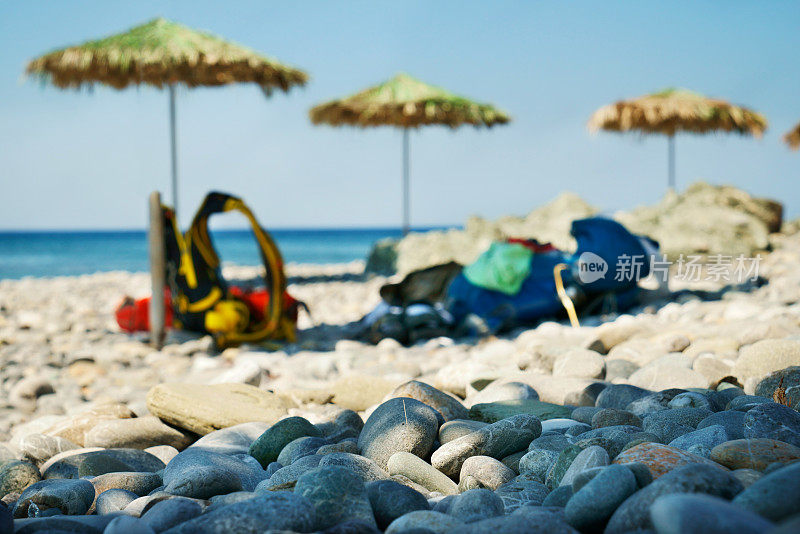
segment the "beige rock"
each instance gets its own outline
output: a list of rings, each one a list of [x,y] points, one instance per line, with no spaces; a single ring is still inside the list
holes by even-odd
[[[706,388],[709,384],[709,379],[700,373],[680,365],[668,364],[660,365],[649,365],[638,370],[631,375],[628,379],[628,383],[642,388],[654,391],[658,391],[671,388]]]
[[[559,356],[554,363],[552,376],[587,378],[600,378],[604,375],[605,363],[603,357],[595,351],[580,348],[576,348],[568,351]]]
[[[53,436],[61,437],[83,447],[85,442],[85,437],[86,433],[101,422],[129,418],[134,416],[133,412],[126,406],[122,404],[105,404],[93,408],[87,411],[80,413],[61,422],[42,433]]]
[[[733,369],[733,374],[743,382],[748,379],[760,379],[773,372],[788,367],[800,364],[800,340],[778,339],[766,339],[741,348],[736,362]]]
[[[333,397],[332,402],[338,406],[356,411],[362,411],[382,401],[402,381],[390,380],[375,376],[353,374],[339,379],[332,387]]]
[[[435,409],[441,414],[445,421],[450,421],[456,419],[469,419],[469,412],[460,401],[449,395],[425,383],[414,380],[400,385],[390,393],[389,398],[402,397],[407,397],[415,399]]]
[[[244,384],[197,385],[174,383],[156,385],[147,393],[147,406],[151,413],[168,424],[202,435],[223,428],[246,422],[258,421],[273,423],[285,415],[291,404],[285,397]]]
[[[158,445],[144,449],[145,451],[155,456],[159,459],[165,464],[168,464],[170,460],[176,456],[180,452],[175,448],[168,445]]]
[[[108,421],[101,422],[86,433],[84,445],[88,447],[119,448],[130,448],[143,449],[159,445],[169,445],[179,450],[185,448],[194,441],[193,437],[184,432],[166,425],[159,418],[152,416],[141,417]]]
[[[733,367],[732,364],[725,360],[707,353],[703,353],[696,358],[693,364],[693,369],[707,378],[710,383],[715,383],[724,377],[731,376]]]

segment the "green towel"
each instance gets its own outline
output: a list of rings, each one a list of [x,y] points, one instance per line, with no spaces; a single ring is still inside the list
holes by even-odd
[[[494,242],[487,251],[482,254],[476,261],[464,269],[464,275],[471,284],[484,288],[499,291],[508,295],[514,295],[518,293],[524,281],[530,272],[533,252],[528,248],[520,244],[513,244],[502,242]]]

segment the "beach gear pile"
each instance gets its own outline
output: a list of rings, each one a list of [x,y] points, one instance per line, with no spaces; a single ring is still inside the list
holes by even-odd
[[[544,319],[568,315],[573,324],[578,324],[578,315],[609,311],[623,311],[635,303],[639,294],[638,281],[650,274],[651,260],[657,251],[657,243],[645,237],[634,235],[616,221],[601,216],[575,220],[570,231],[578,244],[574,254],[534,240],[514,239],[494,242],[474,263],[463,267],[454,262],[410,273],[401,283],[385,285],[381,292],[383,302],[362,320],[364,338],[373,342],[390,337],[407,344],[439,335],[473,335],[492,334],[535,323]]]
[[[224,193],[212,192],[207,195],[185,234],[180,234],[174,211],[166,205],[162,207],[165,232],[168,289],[163,297],[166,301],[166,327],[213,335],[217,348],[223,348],[247,342],[259,342],[267,340],[295,341],[298,302],[287,293],[282,257],[272,238],[260,225],[251,211],[241,199]],[[236,211],[244,215],[250,224],[265,269],[264,288],[252,289],[233,285],[227,282],[221,273],[221,263],[208,231],[208,220],[213,214]],[[149,331],[148,311],[150,298],[135,301],[127,296],[116,312],[117,323],[124,332]]]

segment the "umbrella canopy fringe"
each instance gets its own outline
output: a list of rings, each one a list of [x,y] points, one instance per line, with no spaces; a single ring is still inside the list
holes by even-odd
[[[795,127],[784,135],[783,139],[786,143],[792,150],[796,150],[800,149],[800,122]]]
[[[133,85],[147,84],[159,87],[172,84],[184,84],[189,87],[226,85],[231,83],[250,82],[258,84],[268,93],[273,87],[287,92],[293,85],[304,85],[309,78],[305,72],[285,65],[245,47],[203,32],[198,32],[176,23],[159,18],[120,34],[51,52],[28,63],[25,73],[49,82],[60,88],[74,88],[101,83],[120,89]]]
[[[490,127],[497,124],[505,124],[511,120],[508,114],[488,104],[477,103],[451,93],[443,89],[426,84],[405,74],[400,74],[386,82],[367,89],[349,97],[324,103],[311,109],[309,113],[311,121],[315,124],[325,123],[335,126],[348,125],[361,127],[392,126],[408,128],[437,124],[456,128],[467,123],[476,127]]]
[[[707,133],[715,131],[730,132],[761,137],[768,124],[763,115],[749,109],[731,104],[721,99],[709,98],[687,90],[671,89],[645,96],[632,100],[621,101],[601,107],[591,117],[587,125],[591,132],[602,130],[623,132],[637,131],[647,134],[654,133],[668,135],[673,135],[679,132],[698,133]]]

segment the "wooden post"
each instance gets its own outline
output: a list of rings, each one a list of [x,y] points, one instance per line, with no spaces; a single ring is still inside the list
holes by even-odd
[[[151,282],[151,298],[149,307],[150,339],[151,346],[158,350],[162,349],[165,339],[165,315],[164,292],[166,284],[166,268],[164,226],[161,204],[161,197],[159,191],[153,191],[149,198],[149,251]]]

